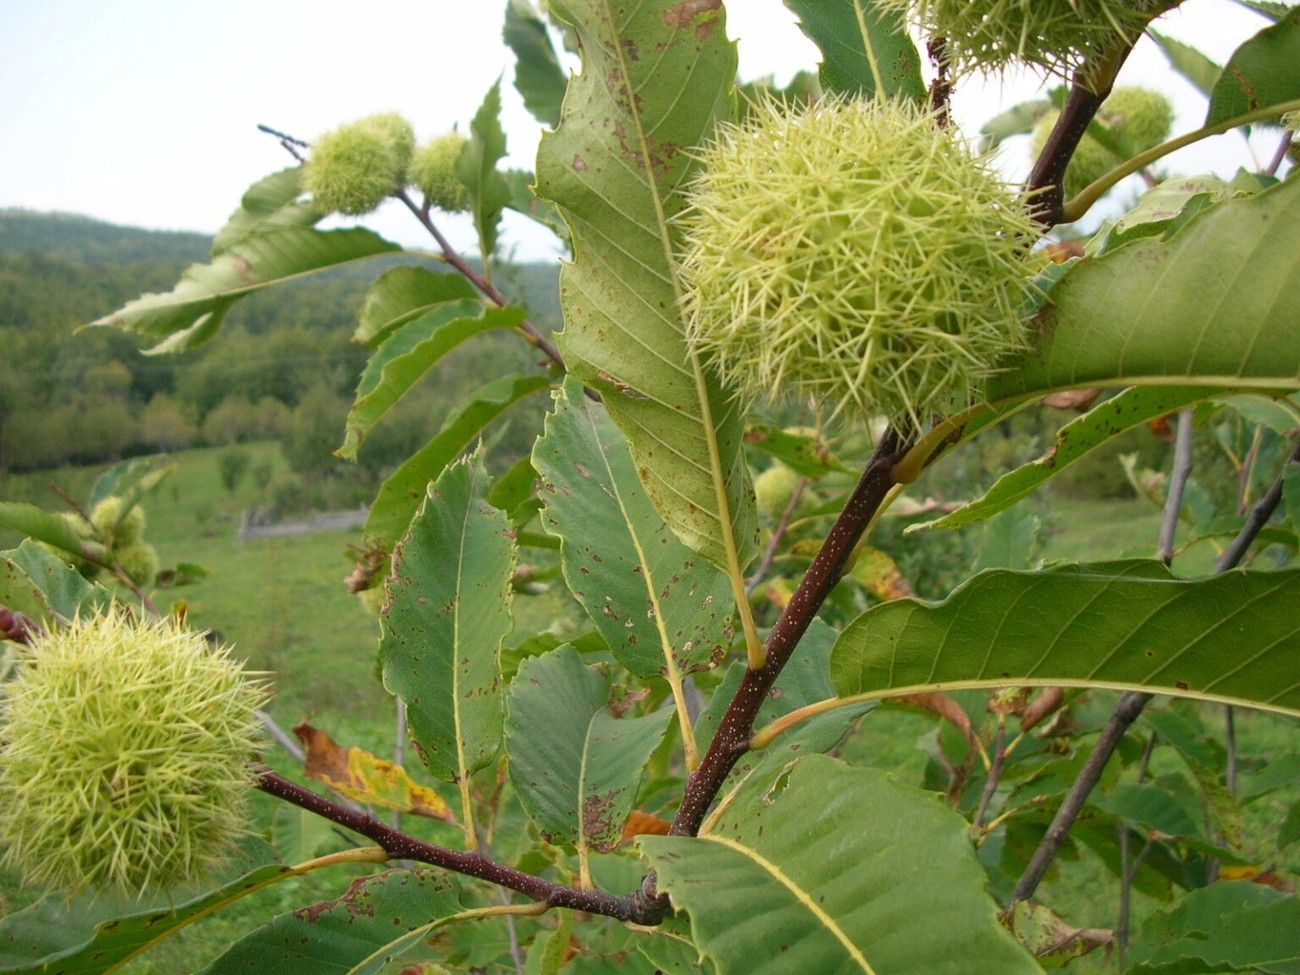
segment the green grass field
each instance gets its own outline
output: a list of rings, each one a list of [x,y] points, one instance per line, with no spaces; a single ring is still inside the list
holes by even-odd
[[[376,678],[377,621],[342,582],[352,568],[347,546],[361,541],[360,529],[242,540],[238,530],[245,511],[264,502],[250,478],[229,493],[222,485],[218,467],[219,449],[187,451],[168,460],[177,469],[146,502],[150,537],[167,566],[182,561],[202,564],[212,574],[192,585],[157,592],[160,608],[183,600],[194,624],[217,631],[252,668],[272,673],[278,690],[270,712],[285,729],[307,718],[340,741],[390,755],[394,733],[392,704]],[[1134,501],[1052,501],[1042,553],[1046,559],[1090,560],[1154,554],[1160,513],[1144,501]],[[187,931],[167,945],[123,969],[133,975],[158,975],[196,969],[230,941],[278,912],[341,893],[352,875],[343,870],[279,885]],[[883,708],[864,721],[858,734],[845,747],[845,757],[889,767],[904,781],[918,782],[927,760],[921,743],[934,735],[933,719],[903,709]],[[1110,925],[1105,916],[1082,917],[1115,899],[1112,879],[1086,856],[1053,882],[1052,900],[1077,906],[1080,923]],[[33,502],[57,511],[61,504],[48,486],[52,481],[72,497],[84,499],[98,470],[80,469],[11,477],[0,483],[0,498]],[[1256,758],[1290,754],[1294,744],[1295,723],[1252,713],[1238,720],[1242,754]],[[260,829],[284,837],[300,833],[298,813],[259,794],[254,800]],[[1251,809],[1250,826],[1271,838],[1297,790],[1292,788]],[[0,907],[18,908],[35,895],[16,888],[16,876],[0,877]],[[285,469],[275,444],[247,446],[254,466],[270,464],[273,474]],[[558,598],[519,602],[539,626],[563,606]],[[1196,552],[1183,569],[1194,572],[1210,562],[1213,553]],[[1083,972],[1105,970],[1089,962],[1071,968]],[[288,757],[278,752],[273,764],[288,769]],[[17,541],[12,535],[0,535],[0,547]]]

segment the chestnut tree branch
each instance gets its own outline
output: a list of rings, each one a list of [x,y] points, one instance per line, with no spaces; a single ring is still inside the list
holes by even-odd
[[[565,907],[644,925],[658,925],[664,916],[658,903],[648,903],[639,892],[628,896],[621,896],[598,890],[582,890],[553,882],[492,861],[479,852],[456,851],[419,840],[389,826],[367,812],[348,808],[286,779],[267,768],[261,768],[255,786],[267,793],[343,826],[372,840],[394,859],[421,862],[480,879],[520,892],[549,907]]]

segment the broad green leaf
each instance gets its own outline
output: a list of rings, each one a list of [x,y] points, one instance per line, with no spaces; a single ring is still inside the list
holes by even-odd
[[[244,237],[205,265],[192,265],[169,294],[146,294],[95,322],[91,326],[112,326],[161,340],[150,352],[177,352],[194,346],[214,335],[233,303],[248,294],[265,287],[348,263],[400,250],[400,246],[387,241],[368,230],[358,228],[324,231],[303,227],[284,227]]]
[[[562,68],[547,31],[546,24],[528,0],[510,0],[507,4],[503,37],[515,56],[514,82],[529,112],[547,127],[554,129],[559,123],[562,103],[568,80],[567,72]]]
[[[124,914],[117,914],[110,902],[52,895],[0,920],[0,973],[7,975],[96,975],[117,970],[122,964],[186,925],[240,898],[294,874],[290,867],[274,863],[274,852],[261,840],[248,840],[223,871],[219,887],[178,903],[143,906]]]
[[[431,486],[405,537],[393,552],[393,578],[388,582],[389,604],[382,618],[383,631],[379,652],[385,687],[406,701],[408,721],[424,763],[438,779],[459,782],[494,758],[500,745],[503,699],[499,659],[501,644],[513,627],[510,605],[514,552],[505,515],[487,504],[488,478],[478,455],[449,466]]]
[[[267,176],[252,185],[243,195],[240,206],[231,216],[213,240],[211,253],[214,258],[251,234],[288,226],[312,226],[328,215],[308,202],[297,200],[303,194],[302,181],[303,166],[297,165]]]
[[[32,538],[72,554],[101,561],[107,557],[103,545],[81,538],[67,520],[26,502],[0,502],[0,526],[20,532]]]
[[[1300,975],[1300,898],[1284,896],[1268,887],[1240,881],[1218,883],[1190,892],[1174,907],[1159,911],[1146,920],[1128,948],[1129,975],[1203,975],[1222,972],[1261,972]]]
[[[1300,601],[1300,570],[1228,573],[1197,580],[1176,580],[1161,563],[1136,560],[1023,572],[993,570],[975,576],[939,603],[902,599],[873,607],[845,628],[831,656],[831,675],[839,695],[890,695],[997,685],[1080,686],[1137,689],[1300,714],[1300,619],[1293,609]]]
[[[576,650],[569,646],[523,661],[512,684],[506,730],[510,778],[522,804],[548,843],[573,845],[580,851],[610,851],[619,844],[644,768],[663,735],[672,712],[668,707],[639,718],[616,718],[607,708],[611,691],[608,680],[586,666]]]
[[[678,306],[680,287],[674,255],[681,229],[672,221],[685,205],[685,188],[698,165],[693,150],[707,141],[717,120],[728,118],[736,64],[735,46],[726,39],[722,3],[650,2],[612,7],[602,0],[554,0],[551,14],[574,26],[583,54],[582,73],[571,79],[558,131],[544,135],[538,155],[538,193],[557,204],[570,228],[575,260],[560,272],[565,328],[559,341],[571,374],[601,393],[611,416],[628,437],[635,463],[651,500],[684,543],[736,577],[757,552],[757,522],[743,458],[741,420],[735,400],[725,396],[713,374],[688,353]]]
[[[823,54],[819,78],[825,90],[872,98],[879,87],[888,96],[919,101],[925,97],[925,87],[921,74],[919,53],[907,32],[902,12],[895,8],[886,9],[872,0],[786,0],[786,6],[799,17],[801,30],[816,44]]]
[[[276,917],[272,922],[241,939],[198,975],[233,975],[254,972],[267,975],[376,975],[392,960],[424,940],[435,921],[452,919],[463,911],[455,879],[439,870],[395,870],[355,881],[340,898]],[[416,938],[403,936],[415,932]]]
[[[1300,98],[1300,8],[1293,8],[1277,23],[1262,30],[1239,47],[1230,58],[1213,90],[1205,125],[1211,126],[1249,112],[1283,102]]]
[[[729,579],[687,547],[671,531],[646,496],[624,437],[600,405],[586,399],[578,382],[570,380],[557,395],[554,412],[547,418],[544,436],[535,445],[532,463],[542,478],[543,527],[561,540],[561,555],[565,580],[622,665],[642,676],[707,669],[726,652],[731,640],[731,589]]]
[[[448,418],[439,434],[400,467],[381,487],[368,515],[365,527],[365,535],[391,545],[405,530],[424,496],[425,486],[439,476],[447,466],[479,437],[489,424],[521,399],[549,387],[551,381],[543,376],[505,378],[493,381],[474,392],[459,412]]]
[[[359,323],[353,337],[356,342],[376,348],[397,328],[433,308],[448,302],[476,300],[477,293],[471,284],[461,275],[435,272],[415,265],[402,265],[384,272],[369,288],[359,315]]]
[[[1053,287],[1034,323],[1038,336],[1031,350],[1002,363],[1003,370],[983,390],[989,402],[1030,396],[1058,388],[1127,385],[1209,385],[1289,390],[1300,387],[1300,308],[1300,180],[1287,180],[1254,196],[1228,200],[1200,213],[1170,239],[1142,238],[1095,259],[1083,258]]]
[[[506,155],[506,138],[499,119],[501,107],[499,78],[489,90],[470,125],[471,134],[456,163],[456,177],[470,190],[471,212],[479,238],[481,255],[486,264],[495,249],[501,212],[511,199],[510,190],[502,174],[497,171],[496,164]]]
[[[1007,138],[1032,132],[1039,119],[1045,114],[1053,109],[1053,103],[1047,99],[1040,99],[1018,104],[989,120],[980,129],[981,137],[980,152],[987,153],[995,149]]]
[[[638,843],[657,873],[659,888],[690,916],[695,944],[715,963],[718,975],[787,975],[793,973],[888,975],[1029,975],[1042,971],[997,921],[995,904],[985,891],[985,877],[967,837],[968,824],[936,794],[901,785],[879,770],[852,768],[823,756],[808,756],[786,769],[753,780],[698,837],[642,837]]]
[[[1176,39],[1148,29],[1147,33],[1159,46],[1173,68],[1207,97],[1211,96],[1222,73],[1222,68],[1200,51]]]
[[[1002,476],[983,496],[940,518],[914,526],[918,529],[931,528],[956,528],[982,520],[1010,507],[1030,494],[1054,476],[1119,434],[1215,394],[1215,389],[1203,387],[1157,387],[1133,387],[1103,402],[1061,428],[1055,445],[1042,457]]]
[[[24,613],[43,624],[51,623],[55,616],[69,621],[80,613],[111,602],[111,593],[100,585],[89,582],[62,558],[43,546],[31,540],[26,540],[16,549],[3,553],[4,594],[0,599],[0,603]]]
[[[355,460],[361,444],[386,413],[449,352],[468,339],[491,330],[516,327],[523,321],[524,311],[517,308],[495,308],[476,301],[455,301],[439,305],[401,326],[386,338],[367,364],[359,381],[355,400],[348,414],[345,441],[337,452],[342,457]]]

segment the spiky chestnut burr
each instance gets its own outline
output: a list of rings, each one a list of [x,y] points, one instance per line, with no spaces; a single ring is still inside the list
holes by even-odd
[[[1016,63],[1034,66],[1055,74],[1066,75],[1092,57],[1102,57],[1139,36],[1152,18],[1181,0],[880,0],[882,6],[907,14],[926,34],[945,38],[945,52],[951,67],[958,71],[977,69],[996,72]]]
[[[413,152],[414,138],[410,125],[394,112],[366,118],[331,131],[316,140],[304,172],[304,185],[318,207],[326,211],[355,216],[368,214],[405,183]]]
[[[979,382],[996,370],[998,358],[1022,346],[1026,272],[1022,255],[1038,232],[1023,206],[960,138],[937,124],[933,116],[908,103],[835,99],[792,111],[769,102],[740,125],[724,127],[700,156],[703,163],[684,216],[681,265],[687,342],[747,405],[763,399],[810,398],[830,409],[921,425],[934,413],[946,413],[970,405]]]
[[[134,506],[123,516],[124,501],[121,497],[111,496],[100,501],[91,512],[90,520],[101,540],[109,546],[128,545],[143,538],[146,525],[145,513],[139,505]]]
[[[469,191],[456,175],[456,165],[462,150],[469,140],[455,132],[450,132],[433,139],[417,150],[413,159],[410,172],[412,183],[424,193],[430,202],[445,212],[462,212],[468,210],[471,203]]]
[[[95,889],[131,896],[196,880],[218,863],[247,828],[246,795],[254,779],[251,763],[262,739],[257,711],[267,700],[266,686],[243,671],[224,647],[210,647],[204,637],[171,619],[137,620],[121,609],[111,608],[63,626],[53,626],[17,651],[17,676],[6,684],[0,703],[0,839],[6,863],[20,867],[30,882],[66,890]]]

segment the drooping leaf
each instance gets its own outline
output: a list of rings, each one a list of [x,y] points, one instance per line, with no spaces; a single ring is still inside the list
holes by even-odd
[[[455,879],[439,870],[395,870],[355,881],[340,898],[282,915],[240,940],[198,975],[240,975],[252,971],[265,975],[376,975],[391,961],[425,939],[433,921],[451,919],[463,911]],[[417,938],[403,937],[407,933],[417,933]]]
[[[543,376],[502,378],[489,383],[473,393],[460,411],[447,419],[441,431],[423,448],[403,464],[381,487],[370,509],[365,526],[366,536],[390,544],[404,532],[424,497],[425,486],[440,475],[450,463],[475,441],[489,424],[521,399],[549,387],[551,381]]]
[[[506,154],[506,138],[500,122],[500,83],[499,78],[489,90],[470,125],[471,135],[456,162],[456,177],[469,189],[471,201],[471,212],[479,238],[481,255],[486,263],[495,249],[501,213],[512,197],[504,177],[495,167]]]
[[[549,843],[573,845],[581,850],[610,851],[619,845],[644,767],[662,737],[672,713],[668,707],[639,718],[615,718],[608,708],[610,689],[608,680],[587,667],[574,648],[566,646],[547,654],[523,661],[512,684],[506,728],[510,778],[523,806]]]
[[[1173,68],[1196,87],[1205,96],[1210,97],[1221,76],[1223,69],[1199,50],[1176,39],[1149,29],[1147,33],[1159,46]]]
[[[918,52],[907,31],[902,13],[896,8],[885,9],[871,0],[786,0],[786,6],[798,16],[802,31],[816,44],[823,54],[820,71],[821,84],[829,91],[870,98],[880,89],[890,97],[920,101],[925,95]]]
[[[706,669],[728,649],[731,637],[731,591],[729,579],[678,540],[646,496],[624,438],[600,405],[587,400],[577,382],[569,381],[557,395],[554,412],[547,418],[545,434],[534,447],[533,464],[542,478],[543,527],[561,540],[561,556],[566,583],[624,666],[642,676]]]
[[[1244,43],[1231,56],[1213,90],[1205,125],[1209,126],[1261,108],[1300,98],[1300,9],[1293,7],[1276,23],[1262,30]]]
[[[542,124],[553,129],[559,124],[561,107],[568,79],[551,42],[545,22],[528,0],[508,0],[503,37],[515,56],[514,81],[528,111]]]
[[[629,438],[634,461],[651,500],[676,534],[690,547],[735,575],[757,554],[757,522],[743,459],[741,419],[735,401],[724,395],[715,376],[687,351],[678,305],[679,285],[674,256],[680,229],[672,220],[685,205],[684,190],[698,164],[691,150],[705,143],[717,120],[727,118],[736,62],[734,45],[727,40],[721,2],[652,2],[612,7],[598,0],[555,0],[550,13],[573,26],[583,53],[582,73],[571,79],[559,130],[543,137],[538,159],[538,193],[558,204],[570,228],[575,260],[561,269],[561,291],[565,322],[560,344],[571,374],[601,393],[611,416]]]
[[[368,291],[359,315],[359,323],[353,337],[356,342],[376,348],[397,328],[436,306],[449,302],[474,300],[477,294],[472,285],[460,275],[434,272],[419,266],[403,265],[388,270],[374,281]]]
[[[1261,972],[1300,975],[1300,898],[1280,894],[1266,886],[1237,881],[1218,883],[1190,892],[1171,909],[1158,911],[1143,924],[1128,948],[1129,975],[1200,975],[1223,972]]]
[[[1300,714],[1300,620],[1293,610],[1300,596],[1300,571],[1234,572],[1197,580],[1176,580],[1160,562],[1135,561],[1066,566],[1033,572],[994,570],[978,574],[939,603],[903,599],[873,607],[844,628],[831,656],[831,675],[840,696],[875,694],[883,696],[978,686],[1084,686],[1137,689]]]
[[[301,201],[303,168],[299,165],[282,170],[263,178],[251,186],[242,197],[240,204],[213,240],[211,254],[215,258],[252,233],[284,227],[310,227],[328,215],[307,201]]]
[[[1288,180],[1251,197],[1227,200],[1196,215],[1171,239],[1147,237],[1118,248],[1101,257],[1080,259],[1052,289],[1034,324],[1037,334],[1029,351],[1001,363],[1004,368],[983,391],[990,402],[1039,394],[1053,389],[1125,385],[1210,385],[1288,390],[1300,387],[1300,300],[1300,181]]]
[[[1104,233],[1104,239],[1099,242],[1105,251],[1112,250],[1121,244],[1147,236],[1168,234],[1188,218],[1203,209],[1231,195],[1230,185],[1219,177],[1207,175],[1165,180],[1143,193],[1136,206],[1129,210]]]
[[[638,843],[657,873],[659,888],[690,916],[695,944],[715,963],[718,975],[784,975],[796,972],[920,975],[959,970],[965,975],[1029,975],[1042,971],[997,921],[995,905],[985,890],[985,878],[967,838],[968,824],[935,794],[900,785],[879,770],[852,768],[823,756],[807,756],[786,769],[752,779],[699,837],[643,837]]]
[[[291,868],[274,862],[274,853],[263,841],[249,839],[221,872],[216,888],[177,903],[156,904],[119,915],[109,901],[82,898],[71,900],[54,894],[29,907],[0,919],[0,973],[7,975],[94,975],[111,971],[190,922],[255,891],[293,875]]]
[[[283,227],[245,237],[215,257],[210,264],[194,265],[187,269],[174,289],[166,294],[146,294],[91,324],[95,326],[112,326],[160,340],[150,353],[183,351],[213,337],[233,303],[246,295],[266,286],[402,249],[368,230],[356,228],[324,231],[303,227]]]
[[[506,516],[487,504],[488,477],[478,455],[449,466],[433,484],[393,557],[393,576],[388,585],[390,604],[382,618],[383,632],[379,652],[385,686],[406,701],[409,724],[425,764],[437,778],[458,782],[495,758],[502,735],[503,690],[499,659],[501,644],[514,626],[510,610],[514,550]]]
[[[304,772],[307,776],[323,782],[334,791],[368,805],[397,810],[446,821],[455,821],[450,808],[436,791],[413,781],[404,768],[356,746],[344,748],[325,732],[304,722],[294,728],[294,733],[303,744],[306,755]]]
[[[1055,445],[1042,457],[1002,476],[983,496],[940,518],[917,525],[916,529],[933,528],[955,528],[985,519],[1012,506],[1072,464],[1121,433],[1178,410],[1185,406],[1215,394],[1215,389],[1203,387],[1158,386],[1131,388],[1098,405],[1061,428]]]
[[[453,301],[435,307],[401,326],[386,338],[367,364],[359,381],[355,400],[348,414],[345,441],[338,451],[340,456],[355,460],[361,444],[388,411],[449,352],[468,339],[492,330],[516,327],[524,320],[524,311],[518,308],[495,308],[476,301]]]

